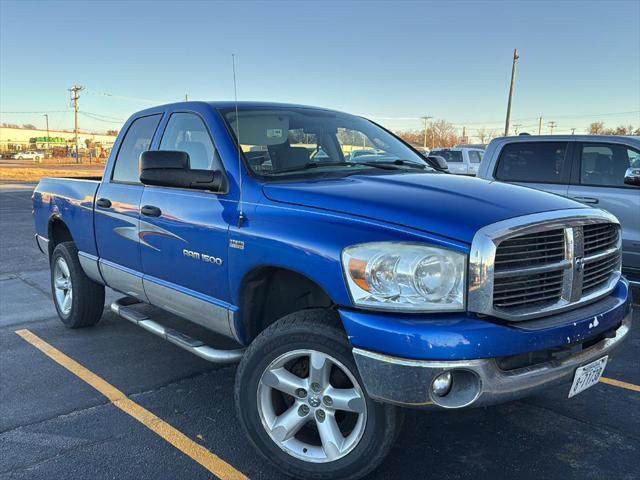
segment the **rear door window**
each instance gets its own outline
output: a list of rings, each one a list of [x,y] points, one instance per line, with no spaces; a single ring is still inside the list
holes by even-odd
[[[625,172],[636,160],[639,154],[638,152],[623,145],[613,144],[590,144],[586,143],[582,145],[580,159],[580,184],[585,185],[615,187],[625,187],[624,178]]]
[[[469,151],[468,154],[469,154],[469,158],[471,163],[480,163],[482,158],[481,157],[480,153],[477,151]]]
[[[126,133],[116,157],[114,170],[112,176],[112,180],[116,182],[129,183],[140,183],[140,171],[139,162],[140,154],[149,149],[155,132],[161,118],[161,114],[157,114],[139,118],[133,121]]]
[[[505,145],[501,151],[495,173],[496,179],[505,181],[518,182],[547,183],[567,183],[570,164],[568,156],[568,142],[518,142]]]

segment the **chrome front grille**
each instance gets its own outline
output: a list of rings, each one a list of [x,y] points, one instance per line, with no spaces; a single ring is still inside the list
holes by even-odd
[[[609,224],[593,224],[583,226],[584,242],[584,251],[585,259],[582,289],[582,295],[587,295],[601,288],[615,272],[620,270],[620,256],[618,246],[620,242],[620,230],[617,225]]]
[[[526,305],[546,304],[558,301],[562,293],[563,275],[562,269],[549,272],[530,275],[523,275],[515,277],[504,277],[497,279],[494,284],[493,301],[494,307],[498,309],[506,309],[520,307]]]
[[[470,258],[469,285],[469,310],[514,321],[530,319],[573,308],[577,305],[599,298],[612,290],[620,277],[620,261],[621,249],[620,228],[616,218],[600,210],[588,210],[589,214],[577,215],[575,210],[569,210],[522,217],[491,225],[480,230],[473,241]]]
[[[500,271],[525,268],[531,266],[542,265],[559,261],[563,259],[565,255],[565,237],[563,229],[557,229],[548,231],[519,236],[501,242],[497,251],[496,251],[495,264],[496,271]]]
[[[614,248],[618,243],[619,230],[618,226],[611,224],[593,224],[583,226],[584,238],[584,255],[589,256]]]

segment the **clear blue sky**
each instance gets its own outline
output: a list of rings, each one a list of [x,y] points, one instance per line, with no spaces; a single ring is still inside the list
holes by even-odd
[[[103,116],[101,120],[82,116],[81,128],[104,130],[121,126],[116,121],[153,103],[181,100],[187,92],[190,99],[232,99],[231,52],[236,54],[239,99],[246,100],[271,100],[324,106],[374,117],[392,129],[420,128],[419,116],[427,114],[472,129],[484,127],[500,130],[504,118],[513,47],[520,50],[513,115],[514,122],[532,126],[539,115],[558,123],[557,133],[576,127],[580,133],[590,122],[601,120],[610,126],[640,122],[640,1],[434,2],[232,2],[62,2],[0,1],[0,99],[2,112],[50,111],[50,128],[73,128],[73,116],[69,109],[69,87],[75,82],[87,87],[80,100],[81,110]],[[2,113],[2,122],[45,124],[42,114]]]

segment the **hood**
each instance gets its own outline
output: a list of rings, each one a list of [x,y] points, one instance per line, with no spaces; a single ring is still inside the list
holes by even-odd
[[[582,204],[560,196],[525,187],[469,177],[441,174],[396,174],[392,175],[356,175],[337,179],[271,184],[266,184],[263,188],[265,196],[273,201],[310,207],[353,215],[417,229],[471,244],[475,232],[484,226],[509,218],[552,210],[584,208]]]

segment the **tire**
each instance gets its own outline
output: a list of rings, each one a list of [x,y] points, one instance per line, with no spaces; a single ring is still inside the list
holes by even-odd
[[[103,313],[105,298],[105,287],[88,278],[82,268],[79,261],[77,248],[73,242],[62,242],[56,246],[51,257],[51,286],[53,301],[59,317],[63,324],[70,328],[79,328],[92,326],[98,323]]]
[[[375,402],[366,395],[348,341],[334,310],[314,309],[297,312],[284,317],[270,326],[258,336],[246,351],[236,373],[235,400],[238,417],[250,441],[262,456],[287,475],[302,479],[315,478],[356,480],[366,475],[377,467],[389,452],[401,427],[402,413],[398,407]],[[328,369],[315,368],[314,372],[329,372],[328,377],[317,373],[310,380],[309,369],[312,357],[316,366],[329,365]],[[314,379],[329,378],[321,387]],[[296,425],[288,430],[278,425]],[[279,384],[278,379],[291,380]],[[344,404],[351,412],[341,409]]]
[[[18,160],[23,160],[23,158],[24,157],[20,156],[19,155]]]

